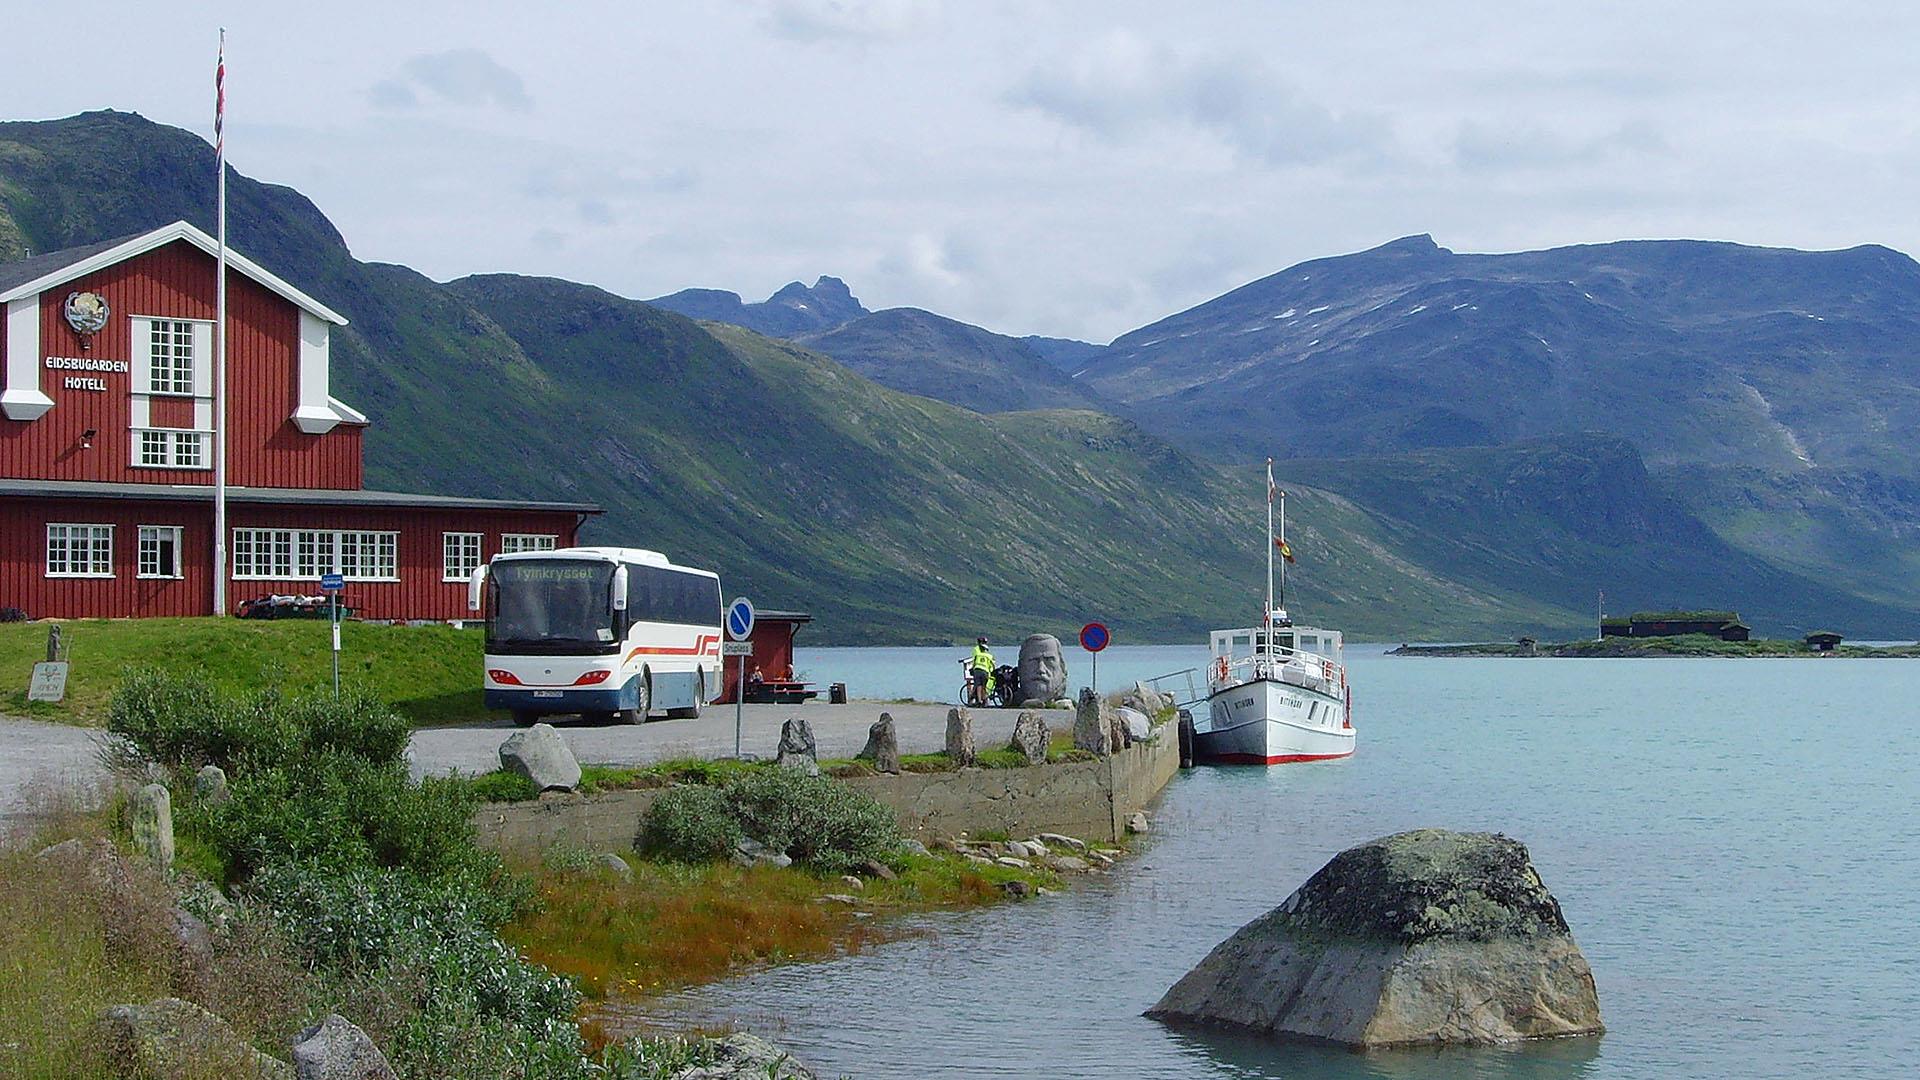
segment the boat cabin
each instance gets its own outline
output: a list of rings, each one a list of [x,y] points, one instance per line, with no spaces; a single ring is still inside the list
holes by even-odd
[[[1274,635],[1273,650],[1266,650],[1265,629],[1258,627],[1212,631],[1211,652],[1214,659],[1225,658],[1229,663],[1254,656],[1256,652],[1275,651],[1282,654],[1305,653],[1332,660],[1337,664],[1343,664],[1343,645],[1341,632],[1310,627],[1277,625],[1273,629]]]

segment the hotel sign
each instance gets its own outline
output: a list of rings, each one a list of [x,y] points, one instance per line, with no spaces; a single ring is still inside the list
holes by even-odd
[[[44,365],[47,369],[66,372],[81,371],[122,374],[129,373],[131,369],[129,361],[111,360],[89,357],[66,357],[50,356],[45,358]],[[61,388],[99,392],[107,390],[106,380],[97,376],[68,374],[63,379]]]

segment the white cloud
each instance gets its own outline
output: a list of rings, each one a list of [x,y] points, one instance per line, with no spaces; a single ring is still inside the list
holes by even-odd
[[[413,56],[404,63],[398,77],[381,80],[370,89],[370,97],[374,105],[385,108],[412,108],[420,103],[422,92],[442,102],[467,107],[491,106],[519,110],[528,109],[532,103],[520,75],[496,61],[483,50],[468,48]]]
[[[768,0],[765,6],[763,25],[775,37],[801,41],[859,41],[897,37],[929,22],[939,9],[935,0]]]
[[[1120,29],[1068,54],[1063,60],[1036,65],[1011,89],[1008,100],[1113,141],[1144,138],[1173,126],[1210,133],[1246,156],[1274,164],[1301,164],[1383,152],[1391,146],[1391,132],[1382,118],[1356,110],[1338,113],[1311,100],[1264,61],[1242,53],[1185,51]]]

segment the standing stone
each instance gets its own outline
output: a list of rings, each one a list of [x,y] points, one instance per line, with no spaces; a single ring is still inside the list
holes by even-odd
[[[800,717],[792,717],[783,723],[780,741],[777,749],[776,762],[778,766],[796,769],[809,776],[819,776],[820,770],[817,760],[817,743],[808,721]]]
[[[1119,709],[1106,707],[1103,711],[1109,730],[1110,744],[1115,752],[1125,749],[1131,742],[1128,726]]]
[[[1009,748],[1021,753],[1029,765],[1046,764],[1050,733],[1044,720],[1035,712],[1021,712],[1016,719]]]
[[[870,726],[867,742],[856,758],[873,761],[875,772],[897,774],[901,771],[896,726],[891,714],[883,712],[877,722]]]
[[[1603,1029],[1592,971],[1574,942],[1557,901],[1547,890],[1520,842],[1494,834],[1420,830],[1378,839],[1340,853],[1278,907],[1243,927],[1171,988],[1147,1015],[1166,1020],[1232,1026],[1275,1037],[1330,1041],[1363,1048],[1418,1044],[1471,1044],[1602,1033]]]
[[[1113,752],[1111,728],[1101,703],[1090,688],[1082,688],[1077,704],[1074,731],[1075,748],[1105,757]]]
[[[1023,700],[1046,702],[1062,697],[1066,693],[1068,673],[1059,640],[1051,634],[1034,634],[1026,638],[1020,647],[1018,664],[1020,695]]]
[[[223,769],[217,765],[209,764],[204,766],[196,773],[193,783],[194,794],[199,801],[208,805],[215,805],[225,803],[229,797],[228,780]]]
[[[171,868],[175,850],[170,794],[164,785],[152,783],[140,789],[133,797],[130,808],[130,820],[135,850],[148,858],[163,872]]]
[[[540,791],[555,790],[570,791],[577,787],[581,778],[581,769],[573,753],[563,738],[551,724],[542,722],[515,733],[501,744],[498,753],[502,768],[527,778]]]
[[[395,1072],[366,1033],[338,1014],[330,1014],[322,1021],[301,1032],[292,1048],[292,1060],[297,1080],[397,1080]]]
[[[951,708],[948,713],[945,740],[945,751],[955,768],[971,767],[976,764],[977,754],[971,724],[971,714],[966,708]]]

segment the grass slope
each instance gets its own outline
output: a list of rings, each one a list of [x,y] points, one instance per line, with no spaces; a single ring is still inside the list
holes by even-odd
[[[269,685],[290,693],[331,687],[330,635],[324,620],[261,621],[205,618],[172,618],[136,620],[77,620],[62,624],[72,665],[66,699],[61,703],[26,702],[25,679],[33,664],[45,658],[46,626],[31,624],[0,624],[0,671],[7,674],[7,686],[0,698],[0,713],[95,725],[103,722],[109,702],[127,672],[145,667],[197,675],[221,693],[250,693]],[[487,715],[480,702],[479,677],[482,664],[482,634],[443,626],[383,626],[350,622],[343,626],[342,686],[369,690],[417,725],[467,721]]]

